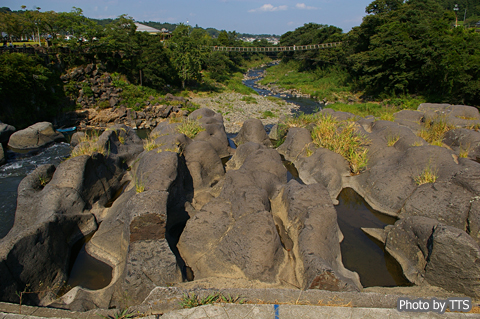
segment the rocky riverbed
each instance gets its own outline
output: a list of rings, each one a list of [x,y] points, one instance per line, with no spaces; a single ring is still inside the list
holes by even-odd
[[[203,107],[208,108],[220,113],[224,116],[224,122],[226,133],[238,133],[246,119],[255,118],[260,119],[262,123],[267,129],[273,125],[278,123],[279,119],[283,117],[292,115],[298,106],[292,103],[288,103],[278,98],[268,97],[252,94],[247,96],[237,93],[227,93],[206,97],[195,97],[190,99],[190,101]]]

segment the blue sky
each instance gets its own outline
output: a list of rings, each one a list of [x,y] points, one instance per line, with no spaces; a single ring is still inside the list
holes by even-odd
[[[206,28],[211,27],[221,30],[236,31],[240,33],[267,34],[276,34],[280,35],[310,22],[337,26],[348,32],[352,27],[360,25],[362,18],[365,14],[365,8],[372,0],[299,0],[293,1],[285,0],[168,0],[50,0],[0,0],[0,6],[8,7],[13,10],[19,10],[22,5],[26,5],[28,10],[38,6],[43,11],[53,10],[59,12],[71,11],[72,7],[82,8],[85,16],[93,18],[114,18],[122,14],[126,14],[132,17],[137,21],[153,21],[175,23],[181,22]]]

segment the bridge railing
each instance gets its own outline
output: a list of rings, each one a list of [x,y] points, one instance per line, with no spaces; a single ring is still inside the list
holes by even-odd
[[[326,43],[320,44],[292,46],[274,47],[235,47],[215,46],[211,47],[213,51],[241,52],[277,52],[294,51],[311,50],[329,48],[336,47],[342,44],[342,42],[335,42],[333,43]]]

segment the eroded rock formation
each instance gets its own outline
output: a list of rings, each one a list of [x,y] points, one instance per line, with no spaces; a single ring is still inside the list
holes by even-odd
[[[0,298],[6,301],[18,302],[15,292],[24,290],[27,284],[40,293],[29,294],[29,303],[81,310],[122,306],[125,293],[133,304],[141,303],[155,287],[167,287],[188,280],[212,286],[222,283],[242,287],[262,286],[359,292],[362,288],[358,275],[343,266],[340,251],[341,234],[334,205],[339,192],[346,187],[354,188],[375,209],[398,218],[396,225],[364,230],[383,243],[387,251],[400,263],[406,277],[417,285],[433,285],[476,297],[480,297],[478,261],[480,257],[479,179],[480,164],[476,162],[476,132],[459,127],[446,135],[444,141],[452,149],[430,145],[415,134],[427,121],[438,121],[438,113],[453,125],[467,127],[479,119],[478,113],[468,107],[424,105],[417,111],[402,111],[396,114],[395,122],[379,121],[369,118],[356,120],[356,132],[368,138],[369,165],[364,172],[353,176],[345,159],[332,151],[314,146],[309,130],[305,128],[291,128],[283,145],[275,151],[257,120],[246,121],[238,138],[236,151],[230,148],[221,115],[207,109],[200,109],[189,115],[189,121],[198,121],[204,130],[191,139],[179,131],[180,123],[160,122],[150,134],[154,144],[145,150],[143,143],[130,128],[118,124],[105,131],[96,142],[108,152],[70,158],[57,167],[49,165],[39,167],[20,183],[15,224],[7,236],[0,241],[0,274],[4,280],[0,288]],[[42,290],[40,286],[58,287],[66,278],[72,246],[79,239],[93,232],[93,236],[86,246],[87,253],[112,267],[112,280],[107,287],[97,290],[75,287],[57,300],[54,295],[56,289]],[[287,183],[287,173],[280,154],[295,164],[305,185],[293,180]],[[416,178],[428,167],[436,171],[436,182],[419,185]],[[354,120],[352,114],[322,110],[339,120]],[[469,159],[458,156],[463,143],[470,143]],[[222,163],[232,155],[225,167]]]

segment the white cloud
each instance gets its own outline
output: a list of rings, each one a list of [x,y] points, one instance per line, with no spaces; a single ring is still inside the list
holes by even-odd
[[[288,7],[285,5],[283,5],[276,7],[271,4],[265,4],[261,7],[256,9],[249,10],[249,12],[267,12],[282,11],[287,10]]]
[[[98,6],[95,6],[94,9],[95,12],[98,11]]]
[[[315,10],[319,9],[319,8],[311,6],[306,6],[306,4],[304,3],[297,3],[296,6],[297,9],[306,10]]]

